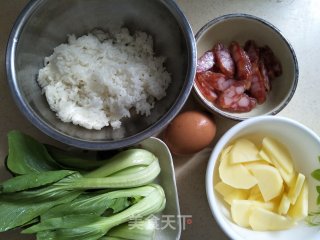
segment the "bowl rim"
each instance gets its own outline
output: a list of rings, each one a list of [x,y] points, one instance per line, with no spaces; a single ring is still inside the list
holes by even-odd
[[[164,115],[154,123],[142,131],[122,139],[106,140],[84,140],[77,137],[69,136],[49,125],[35,113],[27,102],[23,101],[22,94],[17,82],[15,70],[15,63],[17,47],[19,39],[27,22],[28,22],[35,11],[48,0],[30,0],[22,10],[16,20],[12,28],[7,44],[5,56],[6,74],[10,89],[14,100],[19,109],[28,120],[37,128],[47,135],[65,144],[80,148],[95,150],[108,150],[126,147],[135,144],[156,134],[162,130],[178,113],[182,108],[189,96],[193,86],[193,82],[195,75],[195,69],[197,56],[195,38],[190,23],[178,5],[174,0],[158,0],[174,17],[180,29],[186,43],[188,55],[187,64],[187,68],[185,77],[185,81],[180,92],[175,101]]]
[[[220,208],[218,205],[218,201],[215,196],[213,182],[215,165],[219,155],[224,146],[232,139],[234,135],[240,131],[257,123],[275,121],[284,123],[301,129],[304,131],[318,142],[320,143],[320,137],[312,130],[306,126],[299,122],[290,118],[281,116],[257,116],[243,121],[235,125],[228,130],[219,140],[216,144],[211,153],[208,162],[206,172],[205,180],[205,184],[207,199],[211,213],[218,224],[223,231],[232,239],[243,239],[233,231],[224,220],[224,217],[220,210]]]
[[[248,19],[256,21],[266,26],[279,36],[283,41],[286,45],[291,54],[294,66],[294,77],[292,85],[292,89],[290,93],[286,97],[277,107],[268,112],[259,116],[266,115],[275,115],[285,108],[291,100],[296,90],[298,84],[299,74],[299,66],[297,58],[294,50],[291,44],[288,40],[278,28],[274,25],[266,20],[256,16],[248,14],[242,13],[232,13],[230,14],[225,14],[211,20],[199,29],[195,36],[196,42],[197,43],[200,37],[212,26],[223,21],[231,19]],[[202,95],[195,83],[193,87],[193,91],[195,94],[197,99],[209,110],[214,113],[217,113],[222,116],[230,119],[238,121],[242,121],[253,117],[246,117],[236,116],[230,112],[224,111],[215,106]]]

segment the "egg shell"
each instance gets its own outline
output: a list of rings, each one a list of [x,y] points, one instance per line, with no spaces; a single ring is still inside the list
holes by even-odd
[[[177,155],[185,155],[192,154],[201,150],[206,147],[211,143],[215,136],[216,132],[216,126],[213,120],[206,114],[202,112],[196,111],[187,111],[179,114],[175,117],[173,121],[169,124],[164,133],[164,140],[172,152]]]

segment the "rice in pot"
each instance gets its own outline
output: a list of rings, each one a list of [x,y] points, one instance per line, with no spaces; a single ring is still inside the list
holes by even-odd
[[[99,30],[77,38],[73,35],[68,36],[68,44],[62,44],[55,48],[53,54],[45,59],[45,67],[39,71],[38,81],[44,92],[50,107],[62,121],[69,122],[86,128],[99,130],[104,127],[110,125],[115,129],[120,127],[122,118],[131,116],[130,109],[134,109],[137,114],[148,115],[156,102],[166,95],[166,90],[171,81],[171,77],[163,65],[165,61],[164,57],[155,57],[153,50],[153,40],[151,36],[143,32],[135,32],[132,36],[127,29],[123,28],[119,31],[106,33]]]

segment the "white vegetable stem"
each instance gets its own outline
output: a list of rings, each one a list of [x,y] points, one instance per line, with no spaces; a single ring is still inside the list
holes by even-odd
[[[63,187],[69,189],[88,189],[111,188],[128,188],[142,186],[151,182],[159,175],[161,169],[157,157],[149,151],[141,149],[130,149],[116,155],[112,158],[103,166],[85,175],[85,177],[72,181],[66,181],[62,183]]]
[[[153,162],[155,160],[157,160],[157,157],[152,153],[146,150],[142,149],[130,149],[128,150],[127,150],[117,154],[109,160],[106,164],[95,170],[94,170],[84,176],[88,178],[91,177],[95,178],[108,176],[124,169],[135,166],[147,166]]]

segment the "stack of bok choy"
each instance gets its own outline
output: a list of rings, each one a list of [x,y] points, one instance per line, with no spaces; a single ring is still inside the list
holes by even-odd
[[[75,239],[80,240],[135,239],[139,240],[154,239],[156,225],[148,217],[163,210],[166,203],[165,195],[161,186],[151,182],[160,174],[160,167],[157,157],[152,153],[143,149],[133,148],[117,153],[112,157],[106,160],[88,159],[82,158],[71,153],[48,145],[44,145],[29,136],[17,131],[11,131],[8,135],[9,152],[7,159],[7,168],[16,176],[0,184],[0,232],[5,231],[19,227],[23,227],[22,234],[36,234],[38,240],[64,240]],[[141,221],[130,224],[133,219],[138,217]]]

